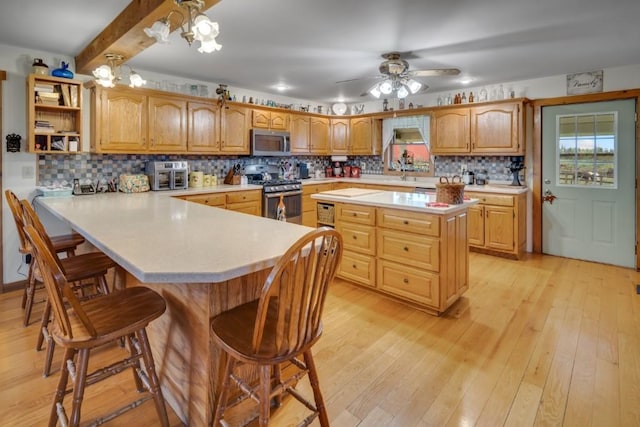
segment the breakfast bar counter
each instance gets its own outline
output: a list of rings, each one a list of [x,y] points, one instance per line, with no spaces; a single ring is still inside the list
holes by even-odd
[[[147,286],[159,292],[167,301],[167,309],[163,316],[150,324],[149,334],[158,373],[166,400],[187,426],[207,426],[211,423],[214,400],[217,393],[220,351],[212,342],[209,324],[211,318],[219,313],[256,298],[267,276],[279,257],[296,241],[312,229],[306,227],[187,202],[171,197],[168,193],[150,192],[133,194],[112,193],[62,198],[37,198],[35,204],[44,208],[85,237],[89,242],[109,256],[119,265],[127,286]]]

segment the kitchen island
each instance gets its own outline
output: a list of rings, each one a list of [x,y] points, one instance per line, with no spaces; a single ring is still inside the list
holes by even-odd
[[[312,229],[306,227],[188,202],[170,196],[171,192],[150,192],[133,194],[112,193],[62,198],[36,198],[36,208],[41,206],[85,237],[89,242],[112,258],[119,266],[126,286],[147,286],[159,292],[167,302],[167,311],[149,326],[148,330],[155,360],[165,399],[187,426],[210,426],[218,383],[220,351],[211,340],[209,320],[219,313],[256,298],[267,276],[279,257],[297,240]]]
[[[397,192],[360,188],[349,188],[318,193],[310,196],[318,202],[318,225],[334,226],[342,235],[344,242],[343,258],[337,275],[341,278],[400,300],[435,315],[440,315],[456,301],[468,288],[468,247],[467,210],[479,200],[466,200],[461,204],[437,204],[433,194]]]

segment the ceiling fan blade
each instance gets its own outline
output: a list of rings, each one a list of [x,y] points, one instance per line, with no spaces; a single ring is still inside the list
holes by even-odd
[[[459,75],[461,71],[456,68],[452,68],[448,69],[436,69],[416,70],[408,71],[407,75],[414,77],[422,77],[445,76],[454,76]]]
[[[385,77],[386,76],[376,75],[374,76],[367,76],[358,78],[348,79],[334,82],[336,83],[336,84],[349,82],[354,81],[372,79],[377,79]]]

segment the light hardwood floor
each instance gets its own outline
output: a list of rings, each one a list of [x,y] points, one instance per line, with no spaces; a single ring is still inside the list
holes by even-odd
[[[524,426],[543,425],[584,426],[640,426],[640,296],[635,293],[640,274],[633,270],[555,257],[531,255],[518,262],[472,252],[470,262],[470,291],[443,316],[434,317],[338,280],[330,290],[324,316],[324,336],[313,348],[332,427],[399,426]],[[16,292],[0,295],[0,426],[45,425],[59,370],[46,379],[40,377],[44,353],[35,351],[36,322],[25,329],[21,323],[20,293]],[[102,405],[117,405],[133,390],[131,374],[126,372],[111,382],[89,388],[83,411],[86,420],[100,412]],[[151,402],[112,422],[108,425],[150,426],[158,423]],[[293,426],[305,411],[293,400],[274,414],[272,426]],[[96,357],[105,357],[121,348],[106,348]],[[170,411],[171,425],[181,425],[174,413]]]

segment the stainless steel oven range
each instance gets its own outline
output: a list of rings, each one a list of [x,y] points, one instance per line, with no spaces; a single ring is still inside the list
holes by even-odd
[[[246,165],[244,171],[249,184],[262,185],[263,189],[263,209],[262,216],[274,219],[276,219],[278,206],[281,195],[285,205],[286,221],[298,224],[302,224],[302,186],[301,181],[294,179],[283,179],[279,177],[282,172],[278,166],[272,165]]]

